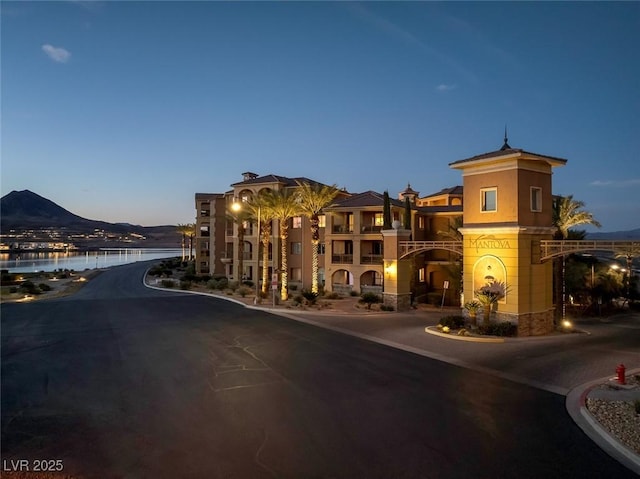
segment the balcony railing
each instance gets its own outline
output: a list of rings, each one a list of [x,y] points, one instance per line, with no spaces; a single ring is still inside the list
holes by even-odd
[[[332,257],[332,263],[337,264],[353,264],[353,254],[333,254]]]
[[[333,225],[332,230],[333,234],[348,233],[353,233],[353,225]]]
[[[362,226],[362,232],[365,233],[380,233],[382,229],[382,225],[370,225],[368,226]]]
[[[383,255],[379,254],[367,254],[369,255],[364,254],[366,255],[361,255],[360,262],[362,264],[383,264]]]

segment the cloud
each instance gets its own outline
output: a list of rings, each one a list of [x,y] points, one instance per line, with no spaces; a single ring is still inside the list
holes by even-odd
[[[634,186],[640,186],[640,178],[634,178],[636,179],[620,180],[596,180],[591,182],[590,186],[602,187],[623,188]]]
[[[42,50],[54,61],[60,63],[64,63],[68,62],[71,56],[71,53],[65,49],[60,47],[55,47],[49,44],[42,45]]]
[[[436,86],[436,90],[439,92],[444,92],[452,90],[456,88],[457,86],[454,84],[440,84]]]

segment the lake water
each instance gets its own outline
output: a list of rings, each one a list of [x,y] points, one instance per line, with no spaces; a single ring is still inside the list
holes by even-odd
[[[84,252],[32,252],[23,252],[19,254],[0,253],[0,269],[23,273],[41,271],[53,271],[57,269],[65,269],[79,271],[87,269],[103,268],[141,261],[174,257],[182,257],[182,249],[164,249],[156,248],[140,249],[118,248],[106,248],[98,251]]]

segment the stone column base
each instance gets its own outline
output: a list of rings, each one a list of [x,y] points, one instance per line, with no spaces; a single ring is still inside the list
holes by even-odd
[[[554,309],[533,313],[525,313],[520,315],[497,312],[496,319],[500,321],[509,321],[517,325],[517,333],[518,337],[533,336],[540,336],[550,334],[554,331]]]
[[[411,309],[411,293],[403,294],[383,293],[383,303],[384,305],[393,307],[395,311],[406,311]]]

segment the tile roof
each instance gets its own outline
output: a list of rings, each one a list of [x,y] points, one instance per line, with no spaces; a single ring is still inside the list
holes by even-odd
[[[463,205],[442,205],[438,206],[427,206],[417,207],[416,210],[422,213],[458,213],[456,212],[462,213],[463,209]]]
[[[502,156],[511,156],[518,153],[552,160],[556,162],[566,163],[568,161],[562,158],[530,152],[521,149],[507,148],[504,147],[499,150],[474,156],[466,159],[464,159],[449,163],[449,166],[452,166],[483,159],[494,158],[498,158]]]
[[[312,185],[318,184],[322,185],[323,184],[305,177],[300,177],[292,178],[270,174],[238,182],[231,185],[233,187],[247,185],[252,185],[270,183],[279,183],[285,186],[292,187],[298,186],[298,182],[303,183],[308,183]]]
[[[421,198],[421,199],[434,197],[437,196],[448,195],[446,194],[453,195],[462,195],[463,193],[463,186],[459,185],[458,185],[451,187],[442,189],[438,192],[431,194]]]
[[[353,208],[369,206],[378,206],[382,207],[384,204],[384,195],[374,191],[370,190],[361,193],[353,194],[349,197],[336,201],[327,208],[342,208],[346,207]],[[390,205],[398,207],[404,207],[404,202],[390,197]]]

